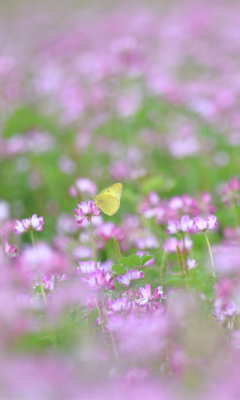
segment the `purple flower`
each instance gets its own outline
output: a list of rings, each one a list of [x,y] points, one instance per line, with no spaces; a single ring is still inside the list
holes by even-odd
[[[31,218],[27,219],[23,219],[21,222],[17,220],[16,223],[16,227],[15,225],[14,232],[17,234],[21,234],[26,232],[35,231],[42,231],[43,229],[44,221],[42,216],[38,218],[36,213]]]
[[[98,236],[102,237],[105,241],[112,239],[113,235],[114,236],[116,237],[118,241],[122,241],[124,236],[124,232],[122,228],[109,221],[110,222],[103,223],[99,228],[97,234],[98,232]]]
[[[183,242],[182,240],[180,241],[175,238],[176,237],[172,237],[165,241],[163,248],[163,250],[168,250],[169,253],[172,253],[177,251],[177,246],[179,246],[180,250],[183,251]],[[192,249],[193,245],[193,243],[189,238],[189,236],[186,236],[185,239],[185,248],[187,252]]]
[[[223,300],[219,298],[217,299],[216,300],[214,306],[215,310],[214,314],[217,319],[221,322],[225,321],[226,318],[235,316],[238,312],[235,302],[231,299],[227,301],[223,301]]]
[[[198,262],[196,260],[192,259],[189,257],[188,256],[187,264],[189,269],[192,269],[197,267],[198,266]]]
[[[216,229],[218,226],[217,217],[213,215],[209,215],[207,219],[208,229],[212,230],[210,229]]]
[[[137,267],[132,270],[129,270],[127,273],[132,281],[133,280],[134,280],[143,278],[145,275],[143,271],[138,271],[138,268]]]
[[[148,284],[146,284],[145,287],[146,288],[140,287],[138,294],[140,295],[140,299],[136,300],[136,303],[143,305],[147,303],[152,299],[151,292],[151,286]]]
[[[72,185],[69,189],[69,193],[70,197],[75,198],[77,197],[77,191],[76,187]]]
[[[100,216],[101,214],[101,213],[98,207],[94,205],[94,201],[92,200],[91,199],[88,203],[88,204],[84,202],[81,202],[81,204],[78,204],[79,209],[75,209],[76,214],[75,216],[77,223],[82,224],[85,218],[89,221],[90,217],[95,216]]]
[[[180,221],[176,221],[170,220],[168,222],[167,233],[170,234],[175,234],[179,232],[187,232],[189,228],[189,225],[190,219],[189,215],[183,215]]]
[[[101,269],[98,269],[93,272],[86,275],[85,278],[82,278],[82,281],[89,285],[91,287],[96,290],[98,290],[104,287],[110,290],[115,290],[114,281],[113,277],[108,270],[105,274],[105,271]]]
[[[138,271],[138,270],[137,266],[136,268],[132,270],[128,270],[126,274],[119,276],[117,276],[117,279],[120,284],[122,283],[124,286],[128,287],[133,279],[134,280],[135,280],[143,278],[145,275],[143,271]]]
[[[117,276],[117,279],[118,283],[122,284],[127,287],[129,286],[131,281],[129,276],[126,273],[125,275]]]
[[[95,271],[96,271],[95,261],[80,261],[79,263],[79,267],[77,271],[79,273],[91,273]],[[100,268],[100,262],[97,263],[97,268]]]
[[[175,196],[173,197],[172,197],[169,203],[169,207],[174,210],[177,210],[182,208],[184,204],[184,203],[181,197],[179,196]]]
[[[160,286],[154,291],[154,295],[152,297],[151,290],[151,286],[148,284],[146,284],[144,289],[143,287],[140,288],[138,293],[140,297],[140,299],[137,299],[136,302],[138,304],[143,305],[155,299],[159,299],[163,297],[164,292],[162,291],[162,287]]]
[[[122,297],[124,298],[118,298],[117,301],[113,300],[109,300],[108,303],[109,309],[114,312],[121,311],[128,308],[129,307],[128,298],[124,297],[126,298]]]
[[[205,220],[199,217],[195,217],[192,221],[190,221],[189,227],[189,231],[190,233],[205,232],[206,230],[210,230],[218,228],[217,217],[213,215],[211,215]]]
[[[153,256],[153,258],[149,260],[149,261],[144,264],[144,267],[154,265],[155,263],[155,259]],[[143,251],[138,251],[136,254],[140,257],[142,257],[144,255],[149,255],[149,254]]]
[[[97,191],[97,187],[95,183],[87,178],[81,178],[76,181],[76,185],[79,191],[83,193],[89,192],[92,195],[96,193]]]
[[[159,243],[156,237],[154,236],[149,236],[145,238],[143,237],[139,237],[136,239],[136,243],[135,243],[137,248],[141,250],[148,249],[152,249],[157,248],[159,247]]]
[[[163,297],[164,293],[161,286],[160,286],[155,289],[153,297],[156,299],[161,299]]]
[[[76,247],[73,252],[73,255],[76,260],[82,260],[87,259],[93,257],[93,252],[92,248],[86,247],[88,246],[80,245]]]
[[[7,255],[12,258],[14,258],[18,256],[17,250],[14,245],[14,244],[9,245],[8,242],[9,241],[5,241],[4,245],[4,249],[6,254]]]

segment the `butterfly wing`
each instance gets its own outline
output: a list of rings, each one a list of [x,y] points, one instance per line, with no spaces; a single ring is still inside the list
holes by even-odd
[[[116,198],[119,202],[121,197],[122,191],[122,183],[117,183],[105,189],[99,193],[98,197],[102,195],[109,195]]]
[[[106,194],[101,192],[100,194],[94,197],[95,201],[95,204],[100,208],[102,212],[110,216],[114,215],[118,210],[120,205],[120,201],[115,197],[110,195],[111,194]],[[102,191],[105,192],[105,191],[106,190]]]

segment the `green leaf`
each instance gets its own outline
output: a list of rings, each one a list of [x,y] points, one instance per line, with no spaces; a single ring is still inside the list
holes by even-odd
[[[164,187],[165,181],[164,177],[159,175],[157,175],[149,178],[143,183],[142,188],[143,192],[146,194],[147,194],[152,191],[158,191],[162,189]]]
[[[129,259],[132,263],[133,264],[136,266],[140,266],[141,265],[140,258],[139,256],[134,254],[135,255],[132,255],[128,257]]]
[[[134,264],[132,262],[129,258],[130,257],[123,257],[122,259],[121,257],[121,262],[122,264],[127,266],[131,268],[134,268]]]
[[[41,289],[39,285],[37,285],[34,289],[34,294],[40,294],[41,293]]]
[[[178,275],[173,275],[171,276],[165,280],[165,285],[173,285],[174,287],[178,287],[182,285],[184,281],[182,277]]]
[[[160,278],[161,286],[163,286],[165,282],[167,270],[168,262],[168,252],[166,249],[163,254],[162,261],[160,269]]]
[[[88,315],[87,317],[89,326],[93,326],[95,323],[99,315],[98,316],[98,311],[96,306]]]
[[[147,262],[153,258],[153,256],[147,255],[146,255],[142,257],[140,261],[141,262],[141,266],[142,266],[147,263]]]
[[[150,193],[151,191],[155,191],[160,192],[165,191],[167,192],[173,189],[176,184],[176,182],[172,179],[169,177],[157,174],[158,175],[153,176],[149,178],[143,183],[142,188],[143,191],[145,195],[146,194]]]
[[[37,112],[37,110],[30,106],[24,106],[18,109],[17,109],[10,115],[5,124],[3,131],[3,136],[6,138],[16,134],[20,132],[22,134],[30,130],[39,128],[40,129],[44,129],[52,132],[52,133],[56,131],[56,128],[54,126],[54,121],[50,118],[42,115]]]
[[[123,266],[116,264],[112,266],[112,270],[116,272],[117,274],[122,275],[127,273],[127,271]]]

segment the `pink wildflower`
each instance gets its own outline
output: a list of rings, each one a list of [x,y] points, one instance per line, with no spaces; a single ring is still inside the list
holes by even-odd
[[[11,246],[10,244],[9,246],[8,241],[5,241],[4,248],[6,255],[7,255],[12,258],[14,258],[18,256],[17,250],[12,242]]]
[[[102,223],[98,230],[98,236],[102,237],[105,240],[111,240],[114,235],[117,239],[119,241],[123,240],[124,234],[124,232],[122,228],[109,221],[110,222]]]
[[[159,244],[159,243],[156,237],[154,236],[149,236],[145,238],[143,237],[139,237],[136,239],[136,243],[135,243],[137,248],[141,250],[147,249],[151,249],[158,248]]]
[[[179,247],[182,252],[184,245],[183,247],[183,242],[181,239],[180,241],[175,238],[176,237],[171,237],[165,241],[163,248],[163,250],[168,250],[169,253],[172,253],[177,251],[177,246],[179,246]],[[187,252],[191,250],[193,246],[193,242],[189,239],[189,236],[185,236],[185,248]]]
[[[190,218],[189,215],[183,215],[180,221],[176,221],[170,220],[168,222],[167,233],[170,234],[175,234],[179,232],[187,232],[189,227]]]
[[[89,219],[93,216],[100,216],[101,214],[101,213],[98,207],[94,205],[94,201],[92,200],[90,200],[87,205],[85,202],[81,202],[81,204],[78,204],[79,209],[75,209],[76,213],[75,217],[77,223],[82,224],[85,218],[89,221]]]
[[[152,297],[151,291],[151,287],[148,283],[147,285],[146,283],[145,288],[141,287],[138,292],[140,299],[137,299],[136,302],[138,304],[143,305],[155,299],[159,299],[163,297],[164,292],[162,291],[162,287],[160,286],[154,291],[154,295]]]
[[[79,263],[79,267],[77,272],[80,273],[91,273],[95,271],[96,271],[95,261],[80,261]],[[100,266],[100,262],[98,262],[97,265],[98,269]]]
[[[218,228],[217,217],[213,215],[211,215],[205,220],[199,217],[196,217],[190,222],[189,227],[189,231],[190,233],[205,232],[206,230],[210,230]]]
[[[121,298],[118,298],[117,301],[113,300],[109,300],[108,303],[109,309],[114,312],[121,311],[128,308],[129,304],[128,301],[129,300],[125,297]]]
[[[113,277],[109,271],[105,272],[104,270],[98,269],[86,275],[85,278],[82,278],[82,281],[89,285],[91,287],[96,290],[98,290],[104,287],[110,290],[115,290],[114,281]]]
[[[125,275],[117,276],[117,278],[118,282],[123,284],[124,286],[128,287],[133,279],[134,280],[135,280],[143,278],[145,275],[143,271],[138,271],[138,270],[137,266],[136,268],[132,270],[128,270],[126,274]]]
[[[187,264],[189,269],[192,269],[197,267],[198,266],[198,262],[196,260],[192,259],[189,257],[188,256]]]
[[[83,193],[89,192],[92,195],[96,193],[97,191],[97,187],[95,183],[87,178],[81,178],[76,181],[76,185],[78,190]]]
[[[14,232],[17,234],[21,234],[26,232],[35,231],[42,231],[43,229],[44,222],[43,217],[37,217],[37,214],[34,214],[31,218],[27,219],[23,219],[21,222],[17,220],[16,223],[16,227],[15,225]]]
[[[221,322],[225,321],[226,318],[235,316],[237,313],[237,308],[235,303],[233,300],[223,301],[223,300],[219,298],[217,299],[216,300],[214,305],[215,309],[214,316]]]

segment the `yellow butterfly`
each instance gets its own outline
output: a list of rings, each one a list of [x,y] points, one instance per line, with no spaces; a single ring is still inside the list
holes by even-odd
[[[122,185],[121,183],[117,183],[100,192],[98,195],[94,196],[93,197],[96,205],[100,208],[102,212],[110,216],[114,215],[118,210],[120,205],[120,200],[122,192]]]

